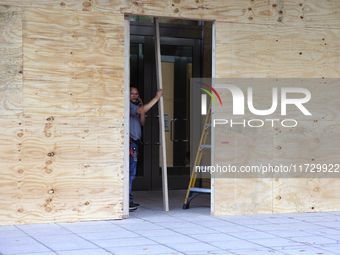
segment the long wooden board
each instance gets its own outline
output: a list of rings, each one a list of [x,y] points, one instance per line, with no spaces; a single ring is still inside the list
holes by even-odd
[[[162,179],[163,201],[163,207],[164,211],[169,211],[168,189],[167,172],[166,148],[164,120],[164,108],[163,97],[161,97],[158,103],[159,117],[160,136],[161,152],[162,175]],[[161,62],[160,41],[159,24],[158,18],[154,18],[155,40],[155,49],[156,67],[157,89],[163,89],[162,81]]]
[[[124,20],[124,187],[123,202],[124,200],[123,207],[123,217],[126,218],[129,216],[129,184],[130,186],[129,177],[129,157],[130,144],[129,140],[130,134],[130,21],[128,17],[125,17]]]

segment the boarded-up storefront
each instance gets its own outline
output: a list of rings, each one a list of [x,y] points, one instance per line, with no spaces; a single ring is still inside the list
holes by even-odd
[[[272,0],[213,1],[193,0],[148,1],[66,0],[62,1],[42,0],[36,1],[22,0],[18,1],[0,1],[0,175],[0,225],[89,220],[118,219],[123,218],[124,135],[124,14],[141,15],[215,21],[216,35],[214,77],[223,78],[340,78],[340,2],[336,0],[325,1],[313,0],[290,1]],[[214,180],[212,210],[217,215],[260,213],[276,213],[339,210],[339,199],[340,179],[230,179],[222,178]],[[305,128],[316,125],[315,137],[305,137],[302,139],[317,139],[325,147],[332,139],[339,140],[339,114],[335,113],[333,119],[318,124],[302,123]],[[278,137],[272,129],[272,151],[287,162],[295,160],[288,152],[283,156],[275,150],[301,150],[301,140],[297,139],[285,148],[286,137],[292,135],[282,131]],[[248,133],[238,134],[238,139],[245,141],[244,150],[250,153],[263,145],[253,143]],[[221,163],[235,158],[226,158],[215,142],[214,163]],[[303,148],[312,155],[308,160],[321,156],[315,154],[317,143],[307,143]],[[336,143],[332,142],[332,158],[340,158],[335,147]],[[332,137],[327,131],[332,128]],[[216,131],[215,140],[220,135]]]

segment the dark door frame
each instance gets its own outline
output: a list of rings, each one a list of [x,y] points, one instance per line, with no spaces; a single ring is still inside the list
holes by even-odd
[[[151,141],[158,141],[159,127],[159,121],[157,117],[158,113],[158,106],[152,108],[146,116],[146,124],[153,127],[150,129],[143,129],[143,151],[144,155],[150,155],[150,157],[144,157],[143,166],[143,177],[136,177],[133,184],[133,188],[137,190],[145,190],[145,187],[150,187],[153,189],[158,189],[162,188],[162,179],[159,170],[159,160],[153,160],[159,158],[159,146],[156,142],[151,143]],[[193,78],[197,78],[201,77],[202,69],[202,41],[203,27],[199,26],[194,26],[167,24],[160,23],[160,32],[161,36],[160,41],[161,45],[189,46],[193,47],[193,68],[192,72]],[[130,43],[140,43],[144,45],[143,52],[144,60],[150,59],[154,60],[154,42],[153,38],[154,32],[153,22],[136,22],[130,21]],[[155,70],[155,61],[144,61],[144,84],[152,84],[151,90],[144,89],[144,91],[140,91],[144,102],[148,102],[153,98],[156,91]],[[168,175],[169,188],[182,188],[187,186],[189,182],[190,176],[180,176],[182,177]]]

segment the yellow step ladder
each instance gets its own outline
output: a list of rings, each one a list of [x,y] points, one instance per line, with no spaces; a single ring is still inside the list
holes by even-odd
[[[211,189],[194,187],[196,182],[198,171],[196,171],[196,167],[200,166],[199,167],[199,169],[201,169],[200,164],[202,158],[203,150],[203,149],[207,148],[211,148],[211,145],[209,145],[205,144],[207,136],[209,133],[206,132],[209,127],[211,127],[211,105],[210,105],[204,125],[198,149],[196,156],[194,165],[192,171],[188,188],[183,206],[183,209],[189,209],[189,205],[192,199],[201,194],[209,194],[211,193]],[[204,169],[207,170],[209,169]]]

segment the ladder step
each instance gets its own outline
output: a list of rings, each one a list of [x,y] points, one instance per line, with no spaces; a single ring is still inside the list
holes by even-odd
[[[183,205],[183,209],[189,209],[189,205],[191,200],[198,196],[202,194],[211,194],[211,189],[205,188],[200,188],[194,187],[198,173],[197,169],[193,171],[192,170],[189,185],[186,195],[185,200]],[[211,102],[208,113],[209,114],[207,114],[203,128],[202,134],[198,148],[196,157],[195,162],[195,168],[199,166],[196,165],[198,165],[202,158],[203,150],[205,148],[211,148],[211,145],[207,144],[203,144],[206,142],[207,135],[209,135],[208,128],[212,126],[210,122],[211,122],[211,115],[212,107]],[[207,172],[207,167],[201,167],[200,165],[199,169],[204,168]],[[209,168],[208,172],[209,170],[210,172],[210,166]]]
[[[192,187],[191,189],[190,187],[190,192],[200,193],[205,194],[211,194],[211,189],[206,188],[202,188]]]
[[[211,148],[211,145],[209,145],[203,144],[205,145],[201,145],[201,150],[204,148]]]

